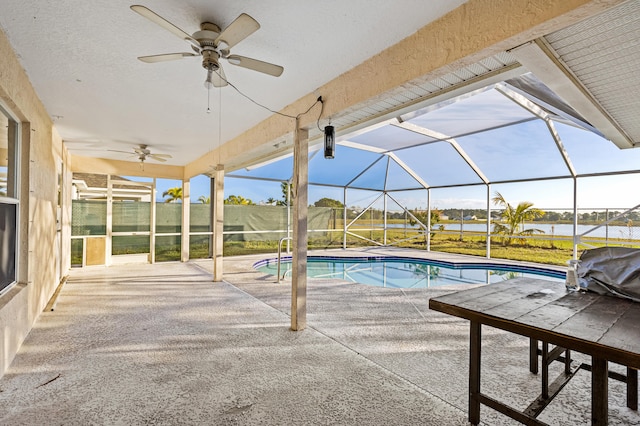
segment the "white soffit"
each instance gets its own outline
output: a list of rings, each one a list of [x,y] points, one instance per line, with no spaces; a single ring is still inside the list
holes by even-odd
[[[640,89],[638,74],[640,70],[640,1],[629,1],[598,15],[511,50],[512,54],[528,69],[620,148],[627,148],[640,145],[640,104],[636,99]]]

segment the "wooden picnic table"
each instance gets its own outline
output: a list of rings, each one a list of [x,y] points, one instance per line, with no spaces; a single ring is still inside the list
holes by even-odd
[[[613,377],[627,382],[627,406],[637,410],[637,371],[640,367],[640,304],[621,298],[589,292],[568,292],[563,283],[531,278],[517,278],[500,283],[486,285],[434,298],[428,303],[431,309],[470,320],[469,421],[476,426],[480,421],[480,404],[486,405],[524,424],[543,425],[536,417],[574,374],[577,368],[570,368],[570,349],[591,356],[591,364],[577,366],[592,372],[592,425],[606,425],[608,421],[608,378]],[[535,373],[537,369],[538,354],[542,353],[544,370],[554,358],[558,358],[561,351],[565,351],[566,368],[562,375],[550,386],[547,377],[543,377],[542,393],[525,411],[518,411],[482,393],[480,389],[481,325],[486,325],[528,337],[531,342],[531,357],[530,370]],[[608,361],[627,366],[627,376],[609,372]],[[556,346],[552,356],[548,350],[548,343]],[[543,342],[543,350],[538,349],[538,341]]]

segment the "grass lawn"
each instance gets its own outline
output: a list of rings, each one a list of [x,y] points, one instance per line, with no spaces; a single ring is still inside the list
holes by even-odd
[[[547,264],[566,266],[568,260],[572,259],[573,251],[572,241],[541,239],[515,240],[508,246],[503,245],[498,238],[492,238],[491,251],[491,258],[516,260]],[[465,235],[461,241],[459,233],[453,234],[435,234],[431,240],[431,251],[473,255],[486,257],[486,237],[477,235]],[[249,242],[235,241],[225,242],[224,251],[225,256],[262,253],[273,253],[277,251],[277,241],[253,241]],[[406,233],[403,229],[387,231],[387,243],[399,242],[396,246],[421,250],[426,250],[425,236],[410,231]],[[309,238],[309,249],[342,248],[342,232],[331,233],[332,237],[314,237],[313,233]],[[349,235],[347,235],[347,247],[365,247],[375,245],[368,241]],[[354,231],[363,237],[377,241],[382,243],[384,236],[382,231]],[[604,241],[593,240],[589,243],[594,246],[604,246]],[[412,236],[418,237],[408,241],[398,242]],[[584,247],[578,252],[579,256]]]

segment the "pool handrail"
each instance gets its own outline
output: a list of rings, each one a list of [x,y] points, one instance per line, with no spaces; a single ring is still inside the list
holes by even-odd
[[[284,241],[290,240],[294,239],[291,237],[284,237],[279,240],[278,246],[277,263],[277,283],[280,283],[281,257],[282,249],[282,245]]]

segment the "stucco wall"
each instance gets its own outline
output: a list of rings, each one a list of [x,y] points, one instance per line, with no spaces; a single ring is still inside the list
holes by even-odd
[[[43,310],[60,281],[60,277],[66,274],[69,262],[69,254],[64,242],[69,233],[68,222],[64,212],[69,212],[70,196],[63,190],[64,204],[61,209],[63,226],[57,239],[58,176],[69,178],[67,159],[61,140],[54,128],[53,124],[30,83],[4,33],[0,33],[0,99],[5,107],[21,122],[20,205],[21,226],[19,235],[20,247],[18,266],[18,284],[0,297],[0,376],[4,373],[36,320]]]

